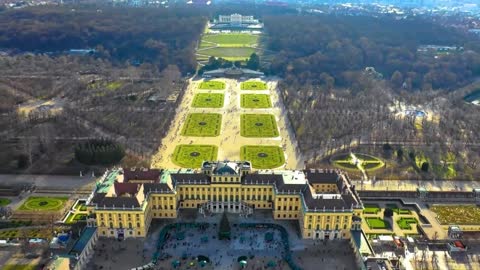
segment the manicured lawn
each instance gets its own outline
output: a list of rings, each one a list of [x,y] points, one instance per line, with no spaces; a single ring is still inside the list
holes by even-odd
[[[199,88],[199,89],[212,90],[224,90],[225,88],[225,83],[220,81],[204,81],[200,83]]]
[[[198,54],[206,55],[210,56],[226,58],[224,59],[228,60],[244,60],[250,57],[251,54],[255,52],[255,48],[245,47],[217,47],[215,48],[211,48],[197,51]]]
[[[266,90],[267,88],[267,86],[265,82],[257,81],[247,81],[241,83],[241,90]]]
[[[393,210],[396,214],[403,215],[411,214],[411,211],[408,209],[406,209],[398,208],[397,204],[388,204],[387,203],[386,208],[389,208]]]
[[[241,97],[241,107],[244,108],[271,108],[272,106],[271,101],[269,95],[265,94],[242,94]]]
[[[276,120],[274,115],[266,114],[241,114],[241,136],[246,137],[259,137],[257,138],[266,137],[275,137],[279,136],[278,128],[277,127]]]
[[[354,153],[355,157],[360,161],[360,166],[366,171],[373,171],[384,167],[385,163],[380,159],[376,157],[364,154],[358,153]],[[333,157],[332,158],[334,165],[342,169],[349,170],[353,170],[358,171],[359,169],[357,165],[353,163],[352,155],[348,154],[340,154]]]
[[[72,224],[82,220],[86,220],[87,215],[85,214],[69,214],[65,222],[67,224]]]
[[[204,41],[215,43],[219,45],[219,46],[226,45],[233,45],[240,46],[249,45],[257,43],[258,37],[257,35],[248,34],[244,33],[223,33],[221,34],[216,34],[206,35],[201,39]]]
[[[212,161],[217,159],[218,147],[214,145],[177,145],[174,151],[173,156],[173,162],[178,165],[185,168],[200,168],[203,161]]]
[[[417,219],[412,217],[406,218],[403,217],[398,220],[397,219],[397,223],[402,230],[410,230],[412,229],[411,224],[416,224],[418,223]]]
[[[199,108],[222,108],[224,104],[224,94],[216,93],[199,93],[195,95],[193,100],[192,107]]]
[[[82,201],[78,203],[74,208],[76,210],[83,211],[87,211],[87,206],[86,208],[85,202]]]
[[[366,214],[377,214],[380,210],[379,205],[375,204],[365,204],[364,207],[363,213]]]
[[[182,135],[186,136],[205,137],[214,137],[220,134],[222,116],[221,114],[205,113],[193,113],[189,114],[185,123],[182,131]]]
[[[285,163],[285,159],[283,151],[281,147],[275,146],[251,145],[241,146],[240,155],[240,159],[250,161],[253,167],[257,169],[271,169],[276,168],[281,166]]]
[[[370,229],[386,229],[390,228],[389,223],[382,219],[378,217],[366,217],[365,219]]]
[[[11,203],[11,200],[6,198],[0,198],[0,206],[5,206]]]
[[[18,210],[24,210],[29,211],[33,210],[42,211],[57,211],[63,208],[65,204],[68,199],[67,197],[37,197],[34,196],[30,197],[20,206]]]
[[[429,209],[437,214],[437,218],[441,224],[458,225],[480,225],[480,208],[474,205],[433,205]]]
[[[107,89],[112,91],[115,90],[116,90],[122,86],[122,82],[117,81],[115,82],[111,82],[106,85],[106,87]]]

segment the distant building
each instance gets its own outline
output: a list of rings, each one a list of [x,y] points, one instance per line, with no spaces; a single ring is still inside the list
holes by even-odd
[[[263,28],[263,24],[259,22],[260,21],[252,16],[244,16],[240,14],[235,13],[230,15],[220,15],[218,20],[214,20],[213,24],[209,28],[213,30],[223,30],[238,31],[240,30],[247,31],[259,30]]]
[[[236,14],[226,15],[220,15],[218,21],[218,23],[222,23],[239,26],[243,24],[258,24],[259,20],[253,18],[255,17],[251,16],[244,16],[240,14],[234,13]]]
[[[245,77],[250,78],[258,78],[264,76],[264,73],[262,72],[257,71],[249,69],[240,68],[232,67],[233,68],[219,69],[204,72],[203,75],[204,78],[220,77],[235,78]]]

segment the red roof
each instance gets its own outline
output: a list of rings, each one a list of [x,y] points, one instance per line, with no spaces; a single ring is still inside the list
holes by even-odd
[[[134,195],[137,193],[140,184],[136,183],[121,183],[115,182],[114,185],[115,193],[117,196],[121,196],[125,194],[129,194]]]
[[[157,182],[159,180],[160,174],[160,170],[154,169],[146,169],[148,170],[141,169],[137,169],[132,171],[131,169],[124,169],[124,182],[127,182],[131,180],[149,180]]]
[[[464,244],[460,241],[456,240],[458,241],[454,241],[454,243],[455,247],[464,249],[465,248]]]

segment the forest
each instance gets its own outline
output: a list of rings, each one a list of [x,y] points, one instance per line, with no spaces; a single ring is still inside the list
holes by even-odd
[[[208,17],[196,14],[193,9],[176,9],[174,13],[162,8],[149,9],[141,8],[103,7],[103,9],[69,6],[55,8],[47,7],[39,7],[4,11],[0,13],[0,47],[4,50],[38,52],[59,52],[74,49],[96,49],[98,56],[113,62],[122,64],[128,61],[132,63],[154,63],[160,71],[171,63],[177,65],[183,73],[193,72],[196,67],[195,54],[195,47]]]
[[[351,87],[355,90],[361,90],[358,73],[371,66],[386,79],[391,81],[393,87],[410,90],[453,89],[463,85],[480,75],[480,47],[477,40],[454,29],[448,28],[422,18],[405,19],[399,20],[390,16],[378,17],[318,15],[292,15],[280,16],[264,16],[264,21],[268,36],[267,47],[277,53],[271,64],[270,72],[284,77],[287,82],[306,84],[346,87]],[[421,53],[416,50],[422,45],[436,45],[462,47],[463,50],[443,54]]]

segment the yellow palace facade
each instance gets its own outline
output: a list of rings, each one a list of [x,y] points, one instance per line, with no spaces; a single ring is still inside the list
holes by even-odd
[[[357,193],[346,175],[340,171],[332,170],[253,170],[249,161],[229,162],[206,162],[202,164],[201,170],[186,169],[176,170],[132,169],[117,169],[107,172],[97,184],[95,189],[87,201],[87,208],[90,213],[89,223],[97,227],[100,236],[121,238],[130,237],[146,237],[152,219],[175,219],[181,209],[197,209],[201,215],[209,215],[226,211],[247,217],[252,215],[256,209],[265,209],[272,210],[273,218],[279,220],[298,220],[302,238],[323,239],[350,238],[350,230],[360,230],[362,203]]]

